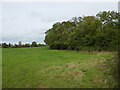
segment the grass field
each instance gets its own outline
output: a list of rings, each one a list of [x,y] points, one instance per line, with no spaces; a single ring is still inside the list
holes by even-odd
[[[72,51],[62,50],[50,50],[46,47],[37,47],[35,48],[9,48],[3,49],[2,62],[3,69],[2,76],[3,81],[2,82],[3,88],[107,88],[111,87],[112,88],[116,86],[116,81],[113,77],[112,75],[111,68],[113,65],[113,58],[115,54],[114,52],[101,52],[89,53]]]

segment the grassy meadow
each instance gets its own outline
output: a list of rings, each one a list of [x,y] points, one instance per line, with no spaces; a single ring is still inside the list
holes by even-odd
[[[45,46],[46,47],[21,48],[3,48],[2,51],[2,70],[3,68],[2,77],[2,87],[5,88],[113,88],[117,85],[116,81],[113,76],[113,71],[112,73],[111,67],[113,67],[114,59],[115,52],[93,52],[95,53],[80,52],[64,50],[53,50],[47,49],[49,48]]]

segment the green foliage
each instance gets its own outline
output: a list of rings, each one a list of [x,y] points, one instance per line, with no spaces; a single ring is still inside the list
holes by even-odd
[[[25,47],[31,47],[31,45],[26,43],[24,46]]]
[[[31,47],[37,47],[38,46],[36,42],[34,40],[31,45]]]
[[[0,42],[0,48],[2,48],[2,44]]]
[[[112,11],[107,11],[109,12],[104,11],[99,13],[95,16],[91,16],[79,17],[73,17],[70,21],[58,22],[53,25],[53,27],[46,32],[45,43],[50,46],[51,49],[61,49],[78,50],[89,50],[87,51],[95,50],[99,51],[104,50],[117,50],[118,36],[119,25],[118,21],[119,17],[119,13]],[[87,46],[87,49],[86,48]]]
[[[22,47],[22,43],[23,42],[19,41],[18,47]]]
[[[18,48],[18,45],[16,44],[15,43],[13,47],[15,48]]]
[[[47,45],[42,44],[38,44],[38,47],[45,46]]]
[[[32,44],[27,43],[23,44],[22,44],[21,40],[18,44],[14,44],[14,45],[10,43],[9,44],[5,43],[3,43],[1,44],[0,42],[0,48],[17,48],[30,47],[37,47],[46,46],[46,45],[38,43],[40,44],[38,44],[34,41],[33,40]]]
[[[8,48],[8,45],[6,43],[2,43],[2,48]]]

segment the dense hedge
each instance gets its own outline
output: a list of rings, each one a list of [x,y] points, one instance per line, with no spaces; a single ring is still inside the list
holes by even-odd
[[[58,22],[54,24],[52,28],[47,31],[46,32],[45,43],[50,46],[51,49],[67,49],[72,50],[93,51],[110,50],[117,50],[118,45],[118,41],[119,33],[118,35],[119,26],[118,19],[120,18],[120,14],[114,11],[107,11],[109,12],[104,11],[99,13],[95,16],[91,16],[79,17],[74,17],[70,20],[68,21]]]

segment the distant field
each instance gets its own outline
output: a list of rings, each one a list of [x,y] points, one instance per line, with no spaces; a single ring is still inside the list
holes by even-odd
[[[39,47],[35,48],[9,48],[3,49],[3,57],[2,61],[3,71],[3,77],[2,75],[3,81],[3,88],[107,88],[111,87],[111,88],[116,86],[116,82],[112,75],[111,69],[110,69],[113,65],[113,58],[115,54],[114,52],[104,52],[86,53],[73,51],[61,50],[50,50],[46,47]]]

